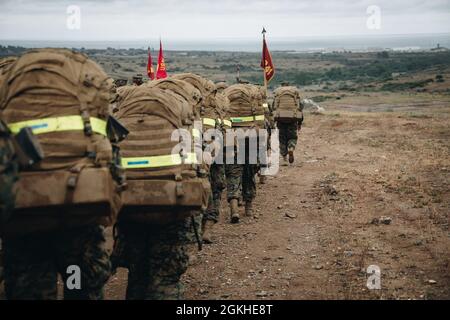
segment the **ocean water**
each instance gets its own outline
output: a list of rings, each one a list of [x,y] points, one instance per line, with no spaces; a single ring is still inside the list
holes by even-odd
[[[308,37],[292,39],[268,39],[269,47],[271,51],[286,51],[301,52],[345,50],[358,51],[370,51],[383,49],[402,50],[425,50],[433,48],[438,44],[442,47],[450,48],[450,33],[448,34],[424,34],[402,35],[339,36],[333,37]],[[261,50],[261,40],[247,39],[236,39],[224,38],[226,39],[206,40],[187,40],[163,39],[165,50],[186,51],[226,51],[249,52],[257,52]],[[140,48],[144,49],[151,45],[155,46],[159,43],[157,39],[150,40],[116,41],[70,41],[18,40],[0,40],[0,45],[5,46],[20,46],[28,48],[49,47],[83,48],[90,49],[105,49],[109,47],[119,49]]]

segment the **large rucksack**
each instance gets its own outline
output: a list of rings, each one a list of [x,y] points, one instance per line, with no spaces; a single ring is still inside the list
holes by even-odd
[[[182,108],[183,112],[182,117],[183,121],[183,125],[187,126],[190,128],[193,138],[197,138],[198,145],[201,149],[201,134],[198,127],[196,127],[201,120],[201,107],[203,99],[201,92],[195,87],[187,81],[173,78],[167,78],[159,80],[148,82],[147,87],[157,87],[177,96],[180,99],[184,101],[188,104],[188,107]],[[201,163],[200,166],[201,170],[209,171],[209,167],[205,163]]]
[[[216,90],[219,92],[223,92],[228,86],[228,85],[225,81],[221,81],[216,83]]]
[[[199,113],[201,118],[202,118],[204,130],[215,128],[222,129],[231,128],[231,124],[226,110],[227,102],[224,96],[220,94],[217,94],[216,86],[213,82],[195,74],[189,73],[182,74],[173,75],[173,78],[183,80],[189,83],[197,89],[199,90],[202,96]]]
[[[120,215],[120,219],[137,221],[147,223],[164,223],[185,218],[206,208],[210,187],[205,172],[200,171],[199,160],[191,143],[190,150],[184,150],[172,155],[173,148],[180,142],[171,140],[174,130],[181,129],[192,130],[191,121],[194,111],[187,101],[169,90],[157,87],[141,86],[132,91],[120,104],[116,116],[127,128],[130,132],[126,140],[122,141],[120,145],[123,157],[122,166],[126,169],[128,186],[123,195],[124,206]]]
[[[286,87],[281,87],[275,90],[274,95],[274,103],[273,107],[274,111],[274,117],[275,121],[284,122],[294,122],[303,118],[302,113],[300,101],[300,94],[297,88],[292,86],[284,86]]]
[[[257,87],[249,84],[236,84],[231,86],[224,90],[225,95],[229,100],[229,107],[228,111],[233,127],[242,127],[263,128],[265,119],[264,112],[264,106],[263,108],[261,93]]]
[[[192,107],[193,113],[196,118],[199,116],[199,105],[202,100],[202,93],[198,89],[188,82],[180,79],[172,78],[159,79],[161,80],[147,82],[146,86],[151,87],[157,87],[166,90],[168,90],[179,96],[182,99],[187,101]]]
[[[183,108],[184,112],[190,113],[182,115],[182,120],[190,122],[184,124],[189,125],[193,125],[195,121],[200,121],[200,104],[202,100],[202,96],[199,90],[187,82],[182,80],[170,78],[166,78],[155,81],[151,81],[146,84],[149,87],[156,87],[164,90],[169,91],[177,96],[182,100],[184,100],[189,104],[189,108]]]
[[[110,225],[115,219],[121,205],[117,172],[118,152],[114,152],[106,132],[110,103],[115,97],[112,81],[98,65],[82,54],[63,49],[42,49],[30,51],[22,56],[8,69],[0,90],[0,115],[14,134],[26,126],[32,129],[44,151],[45,157],[40,163],[21,173],[17,188],[16,207],[10,220],[3,227],[4,233],[11,236],[29,233],[48,231],[68,227],[74,227],[93,223],[105,225]]]
[[[203,138],[205,145],[210,143],[209,148],[211,152],[210,164],[213,160],[217,163],[222,163],[225,159],[219,160],[225,154],[219,151],[225,149],[228,144],[234,144],[230,138],[229,142],[226,138],[226,130],[232,128],[232,124],[228,114],[229,100],[223,93],[224,92],[218,93],[216,86],[212,81],[195,74],[189,73],[175,75],[174,78],[181,79],[189,83],[199,90],[202,95],[202,99],[199,112],[202,120],[202,125],[204,134]],[[215,138],[217,137],[206,136],[206,132],[211,129],[219,130],[222,134],[222,142]],[[211,145],[214,141],[215,145]],[[211,140],[212,137],[215,140]]]

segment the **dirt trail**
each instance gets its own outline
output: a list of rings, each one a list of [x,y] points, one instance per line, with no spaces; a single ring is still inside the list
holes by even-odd
[[[310,116],[302,132],[296,155],[297,165],[281,168],[278,176],[269,179],[267,184],[259,187],[256,202],[257,219],[244,218],[243,224],[229,225],[227,210],[222,213],[222,222],[217,226],[216,241],[197,254],[195,262],[184,277],[188,299],[375,299],[382,298],[403,299],[450,298],[450,235],[448,230],[450,165],[448,154],[448,119],[409,119],[385,114],[376,115],[360,114],[341,116]],[[371,264],[381,268],[381,290],[368,290],[366,269]],[[393,219],[389,225],[377,222],[383,215]]]

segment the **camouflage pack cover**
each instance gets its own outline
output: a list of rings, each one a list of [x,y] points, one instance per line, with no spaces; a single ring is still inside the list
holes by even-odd
[[[224,92],[225,96],[229,99],[229,104],[228,113],[231,119],[248,118],[253,116],[253,121],[245,121],[241,122],[233,120],[233,126],[238,127],[249,127],[264,128],[264,114],[265,114],[262,102],[262,96],[258,87],[250,84],[235,84],[228,87]]]
[[[40,49],[27,52],[9,67],[4,75],[4,80],[0,88],[0,116],[14,132],[24,126],[31,126],[46,155],[45,159],[28,170],[20,173],[20,179],[18,183],[16,209],[11,219],[5,227],[5,232],[12,235],[51,230],[62,227],[71,227],[93,223],[109,225],[114,221],[121,204],[117,186],[110,170],[114,161],[112,146],[105,134],[106,122],[109,115],[110,102],[115,98],[113,82],[99,66],[83,54],[63,49]]]
[[[221,93],[222,92],[228,87],[228,85],[225,81],[221,81],[216,83],[216,90]]]
[[[174,94],[178,96],[183,100],[184,100],[191,106],[193,115],[192,121],[200,119],[200,104],[202,100],[202,95],[200,91],[195,87],[186,81],[173,78],[166,78],[155,81],[151,81],[146,84],[149,87],[157,87],[166,90],[170,91]],[[183,120],[189,116],[187,115],[183,115]],[[189,110],[189,108],[185,108],[184,110]]]
[[[274,117],[276,121],[287,122],[291,121],[295,121],[302,118],[302,113],[300,101],[300,95],[299,91],[296,87],[292,86],[286,86],[278,88],[274,91],[274,103],[273,107],[274,111]]]
[[[151,166],[152,162],[157,163],[156,159],[172,155],[172,151],[179,141],[171,141],[173,130],[180,129],[192,130],[192,122],[193,110],[187,101],[171,91],[154,86],[142,86],[131,92],[120,104],[116,116],[127,128],[130,132],[129,136],[120,144],[123,158],[124,165],[127,169],[128,188],[123,195],[124,206],[119,218],[147,223],[165,223],[186,217],[199,212],[206,207],[210,188],[206,173],[199,172],[200,166],[195,163],[186,163]],[[148,163],[148,166],[138,166],[133,169],[133,164]]]
[[[230,120],[229,119],[229,110],[230,102],[226,95],[223,93],[219,93],[219,92],[215,95],[217,106],[217,115],[224,119]]]
[[[137,86],[129,85],[125,85],[127,86],[118,87],[116,91],[118,95],[120,100],[124,100],[128,94],[137,88]]]
[[[191,73],[180,73],[182,74],[177,74],[172,76],[172,78],[180,80],[183,80],[189,83],[200,91],[202,97],[205,97],[212,93],[216,90],[215,85],[212,81],[205,78],[199,75]]]
[[[118,111],[118,109],[121,104],[127,97],[127,96],[137,88],[137,86],[131,85],[125,85],[127,86],[123,86],[116,89],[117,95],[117,97],[113,106],[112,112],[114,113]]]
[[[175,75],[174,78],[181,79],[191,84],[201,92],[202,96],[202,100],[200,104],[200,117],[203,121],[202,126],[204,132],[210,129],[217,129],[222,131],[223,137],[222,145],[226,146],[226,129],[231,128],[230,126],[231,122],[227,110],[229,106],[229,102],[223,93],[218,92],[215,84],[211,81],[198,75],[189,73]],[[208,143],[213,142],[210,140],[204,142]],[[209,171],[209,165],[205,169]]]
[[[182,118],[186,125],[190,126],[194,125],[195,121],[201,122],[204,108],[202,106],[203,98],[200,90],[187,81],[178,79],[170,78],[167,78],[155,81],[152,81],[147,84],[148,87],[156,87],[167,91],[171,94],[175,94],[178,98],[184,101],[188,104],[189,108],[183,108],[184,114],[182,114]],[[204,170],[209,172],[209,166],[202,164]],[[195,79],[202,80],[197,78]]]
[[[199,90],[202,96],[202,101],[200,105],[200,117],[204,119],[205,118],[212,119],[216,120],[216,127],[220,125],[222,119],[228,120],[226,112],[224,108],[226,104],[222,96],[218,97],[218,99],[222,99],[222,101],[217,101],[217,95],[216,97],[217,90],[215,85],[212,81],[195,74],[189,73],[184,73],[182,74],[178,74],[173,76],[173,78],[183,80],[189,83]],[[204,123],[204,129],[206,130],[211,128],[213,126]]]

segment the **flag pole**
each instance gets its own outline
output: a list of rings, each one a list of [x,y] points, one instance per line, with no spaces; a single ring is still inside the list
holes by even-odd
[[[267,104],[268,94],[268,83],[267,81],[265,68],[264,66],[263,70],[264,88],[266,96],[266,102]],[[265,35],[267,31],[266,31],[264,27],[263,28],[262,32],[263,36],[263,46],[265,42]],[[263,49],[263,58],[265,64],[265,52]]]

